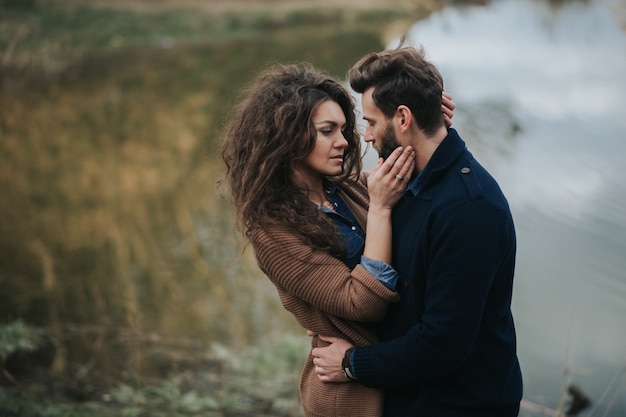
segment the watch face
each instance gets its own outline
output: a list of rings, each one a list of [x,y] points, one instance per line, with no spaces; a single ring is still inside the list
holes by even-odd
[[[343,372],[347,379],[355,380],[357,379],[354,375],[351,370],[351,359],[352,351],[354,350],[354,346],[345,351],[345,353],[342,362],[342,364]]]

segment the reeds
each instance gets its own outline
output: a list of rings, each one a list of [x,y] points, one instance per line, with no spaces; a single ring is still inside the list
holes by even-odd
[[[172,74],[152,68],[150,53],[127,67],[113,71],[121,62],[89,62],[55,78],[28,85],[24,79],[16,91],[3,91],[0,145],[1,290],[0,318],[24,317],[27,321],[47,328],[52,356],[49,368],[53,374],[70,377],[83,376],[91,369],[116,373],[130,371],[140,375],[149,362],[146,333],[163,339],[194,338],[208,345],[213,342],[247,344],[269,329],[277,303],[264,280],[249,257],[241,254],[241,245],[233,231],[230,210],[214,189],[220,166],[211,152],[218,140],[205,113],[211,109],[212,89],[200,75],[205,68],[194,68],[197,82],[176,83],[178,76],[189,77],[189,72]],[[75,332],[82,328],[99,330]],[[192,56],[191,65],[199,65]]]

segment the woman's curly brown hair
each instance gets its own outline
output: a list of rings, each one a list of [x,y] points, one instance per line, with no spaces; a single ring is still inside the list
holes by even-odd
[[[238,226],[249,239],[253,228],[279,224],[289,227],[301,236],[306,243],[329,252],[336,256],[342,256],[340,237],[331,221],[309,201],[306,192],[295,185],[293,178],[294,167],[313,150],[316,139],[316,131],[312,121],[313,112],[323,101],[332,100],[340,106],[346,118],[346,125],[343,134],[348,143],[344,156],[343,172],[340,177],[345,180],[352,180],[358,176],[361,170],[360,138],[356,124],[353,99],[347,89],[334,79],[306,63],[287,65],[279,65],[264,71],[246,91],[245,97],[236,108],[227,128],[222,150],[222,157],[226,165],[225,177],[229,182]]]

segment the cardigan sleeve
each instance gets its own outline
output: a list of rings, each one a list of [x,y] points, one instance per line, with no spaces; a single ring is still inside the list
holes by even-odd
[[[365,322],[380,321],[387,312],[388,303],[400,300],[398,294],[384,285],[359,264],[352,271],[340,260],[323,251],[310,247],[286,227],[275,226],[271,231],[258,229],[252,234],[251,239],[258,265],[274,284],[278,288],[296,297],[327,314],[354,321]]]

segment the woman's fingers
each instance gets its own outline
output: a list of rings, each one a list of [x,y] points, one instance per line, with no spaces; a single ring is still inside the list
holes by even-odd
[[[410,158],[412,159],[407,159],[407,160],[403,165],[401,169],[398,174],[395,175],[395,178],[400,181],[407,182],[408,182],[411,177],[415,164],[414,158]]]
[[[377,164],[377,169],[371,172],[368,182],[368,190],[370,197],[370,210],[377,207],[390,208],[400,199],[411,177],[415,164],[415,153],[412,147],[397,147],[384,162]]]
[[[441,106],[444,119],[445,123],[448,128],[452,126],[452,120],[454,112],[456,105],[452,100],[452,96],[447,92],[443,92],[442,95],[442,106]]]
[[[382,172],[389,177],[391,177],[396,180],[404,181],[408,179],[413,172],[415,153],[411,147],[401,148],[403,147],[399,147],[393,151],[384,163],[382,167]]]

